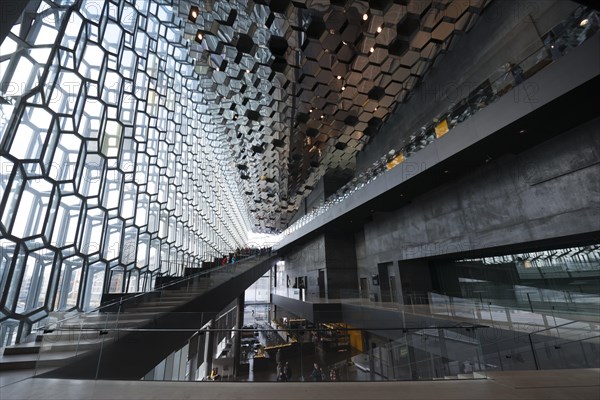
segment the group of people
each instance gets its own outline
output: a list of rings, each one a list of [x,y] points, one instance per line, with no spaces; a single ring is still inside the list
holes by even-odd
[[[322,367],[319,367],[318,363],[314,363],[313,368],[311,372],[310,377],[313,382],[332,381],[338,381],[339,377],[337,368],[331,368],[328,374],[324,371]]]
[[[280,382],[287,382],[291,380],[292,376],[292,371],[291,367],[288,362],[279,362],[277,365],[277,381]]]
[[[257,255],[264,255],[272,253],[272,248],[270,247],[253,248],[247,247],[242,248],[238,248],[234,252],[224,256],[221,261],[221,265],[232,264],[239,260],[250,256]]]

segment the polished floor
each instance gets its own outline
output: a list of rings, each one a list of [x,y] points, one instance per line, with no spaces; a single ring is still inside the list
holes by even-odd
[[[519,400],[590,399],[597,400],[600,396],[600,369],[494,372],[489,374],[489,379],[466,381],[392,382],[362,382],[308,383],[295,382],[285,383],[191,382],[108,381],[90,381],[43,379],[28,379],[0,388],[0,399],[62,400],[139,399],[149,400],[158,399],[241,399],[245,400],[254,399],[328,399],[360,400],[367,399],[433,399],[440,400],[451,399],[476,400],[485,399],[496,400],[515,399]]]

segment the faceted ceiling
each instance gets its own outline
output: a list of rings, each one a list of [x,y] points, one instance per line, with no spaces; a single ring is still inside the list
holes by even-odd
[[[430,69],[439,55],[448,50],[460,34],[468,31],[488,0],[374,0],[370,1],[316,0],[233,0],[225,1],[203,0],[181,0],[178,13],[185,22],[185,35],[189,39],[191,56],[195,58],[205,105],[203,120],[219,146],[219,151],[239,172],[238,186],[245,196],[257,232],[275,233],[286,227],[302,202],[326,171],[354,171],[356,155]]]

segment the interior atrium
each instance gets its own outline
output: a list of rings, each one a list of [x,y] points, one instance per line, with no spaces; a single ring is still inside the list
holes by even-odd
[[[33,0],[1,2],[0,13],[0,398],[247,398],[247,390],[258,398],[395,398],[404,390],[409,398],[596,398],[600,392],[600,160],[600,10],[594,1],[540,0]]]

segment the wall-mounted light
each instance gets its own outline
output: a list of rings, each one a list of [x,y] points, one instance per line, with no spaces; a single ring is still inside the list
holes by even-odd
[[[197,6],[192,6],[191,8],[190,6],[190,11],[188,15],[188,20],[195,23],[199,15],[200,10],[199,9]]]
[[[195,37],[195,41],[198,43],[201,43],[203,39],[203,34],[199,29],[196,33]]]

